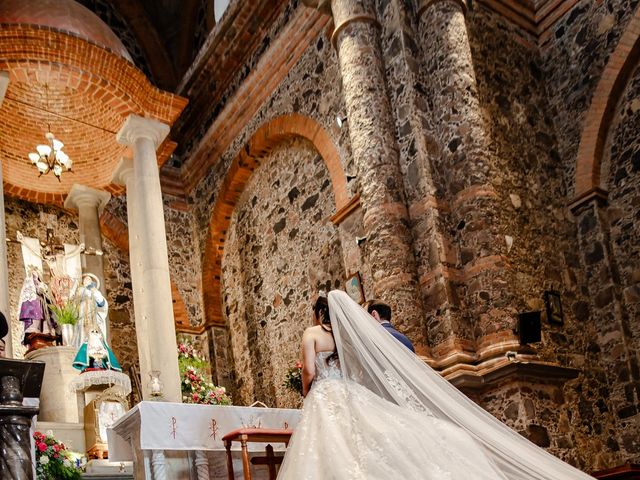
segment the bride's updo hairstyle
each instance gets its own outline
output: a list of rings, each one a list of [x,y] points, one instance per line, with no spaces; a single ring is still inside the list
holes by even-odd
[[[326,295],[320,294],[317,299],[314,305],[313,309],[316,320],[322,325],[330,325],[330,321],[328,301]]]
[[[326,294],[325,295],[323,291],[318,297],[314,305],[313,309],[316,320],[319,322],[322,329],[330,333],[334,339],[334,345],[335,343],[335,338],[332,331],[330,320],[328,301]],[[332,359],[338,359],[337,349],[337,345],[335,351],[326,359],[327,363]]]

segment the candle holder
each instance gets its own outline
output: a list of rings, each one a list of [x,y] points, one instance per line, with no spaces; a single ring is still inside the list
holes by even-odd
[[[160,379],[161,372],[157,370],[154,370],[149,372],[150,379],[148,384],[150,399],[156,401],[160,400],[163,396],[163,389],[164,385]]]

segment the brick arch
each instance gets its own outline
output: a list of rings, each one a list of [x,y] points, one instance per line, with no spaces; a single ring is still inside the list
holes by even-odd
[[[283,141],[295,137],[301,137],[310,141],[322,157],[329,171],[337,212],[349,203],[345,176],[338,151],[325,129],[313,119],[296,113],[275,118],[259,128],[233,161],[221,186],[211,215],[203,265],[203,296],[206,322],[205,326],[224,326],[225,322],[221,310],[222,301],[221,294],[221,267],[227,233],[232,214],[253,172],[260,165],[260,159],[270,152]]]
[[[601,168],[605,145],[610,125],[616,106],[619,101],[632,70],[637,65],[640,54],[640,9],[637,9],[613,53],[609,59],[592,98],[592,102],[584,123],[577,158],[575,180],[575,196],[574,204],[593,194],[606,195],[606,191],[601,187]]]

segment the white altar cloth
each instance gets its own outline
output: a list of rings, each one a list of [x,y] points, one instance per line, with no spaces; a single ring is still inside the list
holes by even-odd
[[[139,445],[134,446],[143,450],[183,450],[202,451],[224,450],[222,438],[226,433],[242,427],[278,429],[283,428],[294,429],[300,418],[301,410],[287,409],[229,406],[221,406],[143,401],[117,420],[115,424],[108,429],[109,461],[129,461],[134,459],[134,452],[131,443],[132,438],[139,439]],[[257,443],[249,443],[249,451],[264,451],[265,445]],[[139,435],[132,436],[131,429],[138,429]],[[278,449],[279,445],[274,444],[274,449]],[[239,448],[239,444],[234,444],[234,448]]]

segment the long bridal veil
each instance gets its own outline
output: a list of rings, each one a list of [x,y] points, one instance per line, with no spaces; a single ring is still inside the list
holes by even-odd
[[[558,459],[509,428],[473,402],[397,341],[363,309],[344,292],[335,290],[328,295],[331,322],[344,378],[359,383],[390,402],[454,423],[463,429],[480,444],[499,470],[510,480],[559,480],[590,479],[593,478]]]

